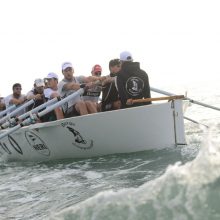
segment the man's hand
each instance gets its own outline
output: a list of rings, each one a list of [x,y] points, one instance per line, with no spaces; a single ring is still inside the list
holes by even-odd
[[[113,77],[107,77],[102,81],[102,85],[103,85],[110,84],[108,83],[114,82],[115,78]]]
[[[126,103],[128,105],[132,105],[133,104],[133,100],[132,99],[128,99]]]
[[[37,100],[42,100],[42,94],[37,94],[33,97]]]
[[[95,83],[91,82],[87,83],[85,85],[85,90],[95,87]]]

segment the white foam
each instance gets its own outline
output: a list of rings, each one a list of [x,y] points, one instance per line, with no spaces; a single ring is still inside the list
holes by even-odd
[[[179,162],[169,166],[164,174],[158,178],[148,182],[137,188],[124,189],[116,192],[112,191],[106,191],[99,193],[83,202],[64,210],[60,213],[50,218],[52,219],[63,219],[67,216],[74,219],[133,219],[153,219],[189,219],[189,217],[193,219],[208,219],[209,213],[206,209],[202,209],[206,203],[209,192],[211,190],[208,186],[220,178],[220,141],[213,142],[212,132],[211,132],[204,138],[205,140],[199,153],[195,159],[183,165]]]

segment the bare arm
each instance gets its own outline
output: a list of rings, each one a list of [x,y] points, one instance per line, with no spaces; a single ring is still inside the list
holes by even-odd
[[[64,90],[76,90],[80,89],[80,84],[73,82],[69,82],[71,83],[66,83],[63,87]]]
[[[0,110],[6,109],[5,108],[5,104],[0,102]]]
[[[35,99],[38,100],[42,100],[43,94],[35,94],[37,95],[32,94],[34,95],[29,95],[27,96],[27,100]]]
[[[104,80],[102,81],[102,85],[105,85],[113,82],[114,84],[115,82],[115,77],[111,77],[109,76]]]
[[[90,76],[86,77],[82,80],[86,83],[97,81],[103,82],[101,81],[103,81],[108,77],[104,76],[100,77],[94,76]]]
[[[9,104],[12,104],[19,105],[24,103],[26,99],[26,97],[20,99],[12,98],[9,102]]]

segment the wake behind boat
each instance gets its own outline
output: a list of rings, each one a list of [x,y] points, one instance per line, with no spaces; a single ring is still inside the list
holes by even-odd
[[[186,144],[182,107],[182,100],[177,99],[167,102],[148,105],[106,112],[102,112],[83,116],[68,118],[52,122],[40,123],[23,127],[8,135],[0,139],[0,153],[5,160],[10,161],[45,161],[58,159],[75,158],[86,158],[119,153],[126,153],[171,147]],[[0,135],[6,132],[11,129],[6,129],[1,131]]]

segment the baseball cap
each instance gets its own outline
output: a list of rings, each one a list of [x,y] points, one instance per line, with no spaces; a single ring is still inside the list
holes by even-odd
[[[45,86],[44,80],[39,78],[37,79],[35,79],[34,83],[36,86],[37,87]]]
[[[62,70],[64,70],[69,67],[73,68],[72,63],[70,62],[64,62],[62,65]]]
[[[48,72],[46,79],[50,79],[53,78],[58,79],[58,75],[56,73],[50,72],[49,74]]]
[[[120,53],[120,60],[123,61],[133,61],[133,58],[131,53],[127,51],[124,51]]]
[[[91,72],[94,73],[98,72],[102,72],[102,68],[99,64],[95,64],[97,65],[94,65]]]

